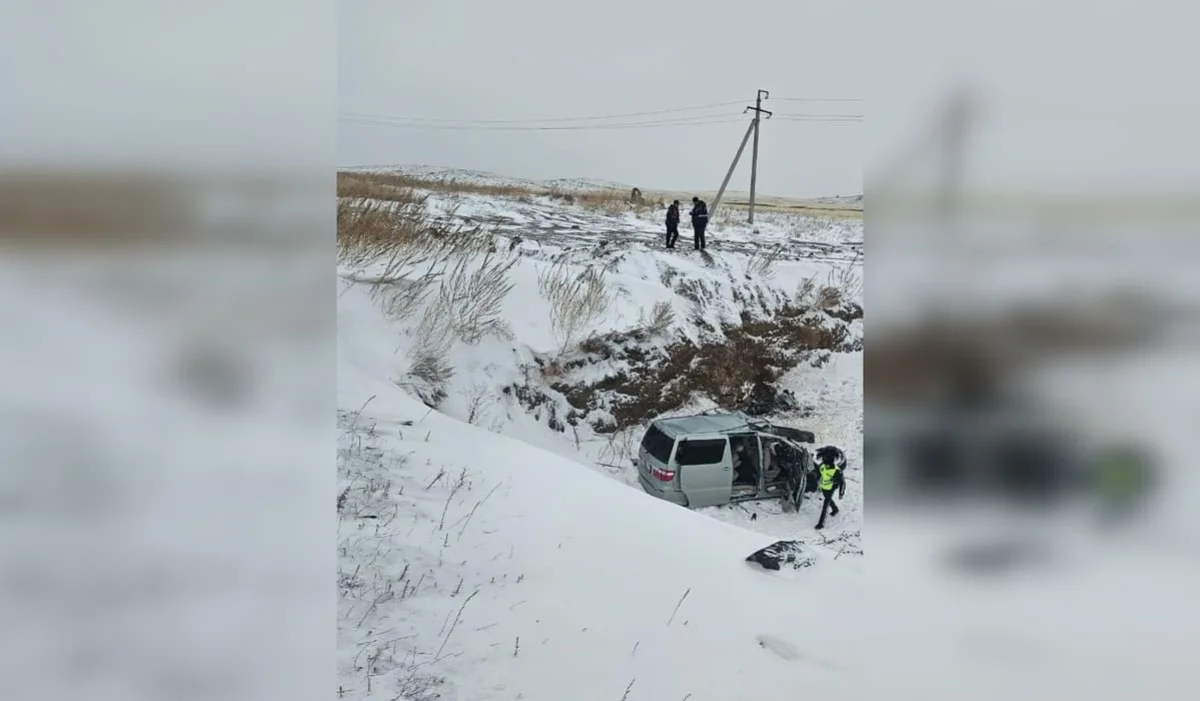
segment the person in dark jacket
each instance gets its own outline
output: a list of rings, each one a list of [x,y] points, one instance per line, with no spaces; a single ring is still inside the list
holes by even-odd
[[[690,213],[694,232],[694,248],[697,250],[704,250],[706,246],[705,236],[705,232],[708,222],[708,211],[706,203],[698,197],[692,197],[693,207]]]
[[[672,204],[668,207],[666,217],[666,227],[667,231],[666,248],[674,248],[679,234],[678,230],[680,218],[679,200],[674,200]]]
[[[833,498],[835,490],[840,498],[844,498],[846,487],[843,471],[845,464],[844,454],[838,449],[831,446],[826,446],[816,452],[819,479],[818,486],[823,495],[823,501],[820,518],[815,528],[819,530],[823,528],[827,513],[831,516],[835,516],[839,513],[839,509]]]

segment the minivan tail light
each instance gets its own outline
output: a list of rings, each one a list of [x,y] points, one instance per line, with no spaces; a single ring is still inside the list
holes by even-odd
[[[673,481],[675,477],[675,472],[671,470],[662,469],[655,466],[651,468],[652,476],[660,481],[667,482]]]

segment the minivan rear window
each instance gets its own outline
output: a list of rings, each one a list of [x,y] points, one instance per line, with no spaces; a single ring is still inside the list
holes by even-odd
[[[674,443],[674,439],[668,436],[655,426],[651,426],[645,435],[641,445],[653,458],[664,464],[668,463]]]
[[[721,463],[724,457],[727,439],[703,439],[701,440],[688,440],[681,442],[676,454],[676,463],[681,466],[694,465],[711,465]]]

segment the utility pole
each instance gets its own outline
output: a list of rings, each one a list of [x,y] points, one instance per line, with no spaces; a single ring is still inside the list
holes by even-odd
[[[746,111],[754,111],[753,132],[752,167],[751,174],[749,200],[749,223],[753,225],[754,219],[759,141],[760,121],[761,115],[765,113],[769,119],[773,113],[761,108],[762,100],[769,98],[769,91],[758,89],[756,97],[756,103],[754,107],[747,107]]]
[[[941,206],[944,224],[947,231],[952,232],[959,227],[965,187],[962,180],[964,167],[965,153],[978,109],[974,96],[963,87],[950,95],[943,107],[942,124],[940,125],[942,168]]]
[[[715,212],[723,194],[730,180],[738,162],[753,131],[755,131],[756,121],[752,121],[749,125],[717,194],[709,208],[710,219]]]

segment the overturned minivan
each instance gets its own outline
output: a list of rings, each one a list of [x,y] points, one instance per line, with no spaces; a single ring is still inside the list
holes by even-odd
[[[744,501],[780,498],[793,509],[798,509],[805,494],[815,489],[814,464],[810,450],[803,444],[813,444],[816,438],[812,432],[779,426],[741,413],[715,413],[660,419],[652,422],[643,439],[635,462],[642,488],[651,495],[691,509]]]

